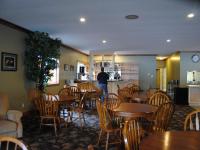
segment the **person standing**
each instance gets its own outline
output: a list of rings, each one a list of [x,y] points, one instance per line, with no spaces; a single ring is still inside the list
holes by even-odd
[[[101,97],[102,102],[104,100],[104,96],[105,98],[108,94],[107,81],[108,79],[109,81],[109,75],[105,72],[104,71],[104,67],[101,67],[101,71],[97,76],[98,85],[101,90],[102,90],[103,94]]]

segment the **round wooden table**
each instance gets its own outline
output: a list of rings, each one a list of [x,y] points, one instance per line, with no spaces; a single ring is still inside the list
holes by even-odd
[[[67,128],[67,124],[66,123],[68,122],[72,122],[72,112],[73,108],[72,104],[77,101],[75,101],[77,97],[70,95],[66,95],[68,96],[64,96],[61,98],[58,97],[58,101],[60,109],[60,116],[62,116],[61,118],[65,119],[64,120],[65,125]]]
[[[117,108],[112,111],[114,111],[116,115],[127,118],[127,119],[137,117],[148,117],[148,116],[153,114],[157,111],[157,107],[155,106],[150,105],[148,104],[132,103],[121,103]]]
[[[77,98],[77,97],[69,95],[65,96],[64,96],[61,98],[60,99],[58,95],[58,100],[59,104],[71,105],[74,101],[75,103],[75,101]]]
[[[168,132],[161,133],[157,133],[150,135],[142,140],[141,144],[140,145],[140,150],[199,150],[200,148],[200,140],[199,142],[200,136],[200,132],[194,131],[166,131]]]
[[[87,106],[86,103],[86,101],[89,102],[89,106],[87,107],[93,108],[94,107],[95,109],[95,102],[98,97],[97,92],[95,89],[87,89],[89,90],[85,89],[82,89],[78,92],[80,92],[81,98],[83,94],[87,92],[87,98],[85,99],[88,99],[84,102],[85,104],[85,106]]]

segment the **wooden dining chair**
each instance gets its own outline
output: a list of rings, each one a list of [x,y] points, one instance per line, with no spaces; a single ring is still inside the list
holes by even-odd
[[[188,114],[185,119],[184,124],[184,130],[187,131],[185,130],[190,130],[199,131],[200,129],[200,109],[196,110]]]
[[[97,100],[96,102],[97,110],[99,118],[99,125],[101,130],[100,131],[98,140],[97,145],[99,145],[100,141],[101,139],[102,141],[102,134],[105,133],[106,133],[107,137],[106,135],[106,142],[105,149],[108,150],[109,143],[110,144],[117,144],[121,143],[121,129],[119,125],[114,122],[113,123],[114,118],[111,118],[111,117],[108,112],[104,104],[99,101],[101,100]],[[111,134],[115,135],[115,137],[113,141],[109,142],[110,136]]]
[[[77,113],[78,113],[78,118],[80,122],[80,125],[82,128],[84,123],[85,125],[85,121],[84,112],[85,112],[84,105],[84,101],[87,96],[88,92],[85,92],[82,96],[80,100],[79,99],[79,103],[78,106],[74,106],[73,111]],[[73,116],[72,117],[73,119]]]
[[[123,119],[125,118],[117,116],[116,115],[116,114],[113,110],[118,107],[119,107],[119,106],[121,103],[122,102],[121,97],[114,93],[108,93],[108,95],[104,101],[104,104],[111,117],[112,119],[113,117],[113,121],[121,126],[122,126],[123,122],[124,122]]]
[[[91,143],[90,145],[89,143],[88,148],[87,150],[94,150],[94,147]]]
[[[58,93],[59,99],[64,100],[65,100],[65,99],[67,96],[72,95],[72,91],[71,90],[69,87],[68,85],[68,87],[60,89]]]
[[[27,95],[28,99],[31,101],[32,101],[36,98],[39,97],[43,97],[41,96],[45,93],[43,92],[38,89],[34,88],[30,88],[29,90],[28,88]]]
[[[74,104],[69,104],[69,105],[65,103],[64,104],[60,104],[60,114],[61,118],[66,119],[72,121],[73,105]],[[68,95],[69,96],[73,96],[74,94],[73,92],[74,88],[70,88],[70,86],[69,86],[65,88],[61,88],[63,89],[59,90],[58,95],[60,101],[64,101],[67,100]]]
[[[103,91],[94,84],[92,83],[90,83],[90,88],[96,92],[94,92],[88,93],[90,101],[91,104],[90,104],[93,109],[95,108],[96,110],[96,100],[98,100],[101,96],[103,93]]]
[[[153,132],[162,132],[166,131],[169,126],[169,124],[173,115],[174,111],[174,104],[171,102],[167,102],[169,103],[165,103],[159,106],[157,111],[154,117],[154,119],[151,130]]]
[[[141,138],[140,129],[139,123],[137,119],[133,119],[135,120],[126,121],[124,125],[123,131],[123,135],[125,147],[125,150],[139,150],[139,146]]]
[[[68,87],[70,91],[69,90],[70,95],[74,96],[77,100],[81,100],[80,99],[81,96],[79,87],[75,86],[70,86]]]
[[[147,103],[151,105],[158,106],[159,106],[165,103],[172,102],[170,98],[166,93],[159,91],[157,92],[155,92],[150,98]]]
[[[129,88],[129,92],[131,95],[135,95],[140,91],[140,87],[137,85],[133,84],[130,86],[126,86]]]
[[[154,93],[158,91],[158,89],[154,88],[151,88],[147,89],[146,93],[147,99],[151,99],[150,98]]]
[[[120,104],[122,102],[121,97],[120,98],[117,94],[113,93],[108,93],[108,95],[105,99],[104,101],[107,109],[113,110],[113,109],[117,108]]]
[[[100,96],[101,92],[101,90],[95,86],[92,82],[82,82],[84,83],[79,83],[78,86],[81,92],[82,91],[88,91],[87,97],[86,100],[89,104],[90,109],[91,108],[95,108],[95,106],[94,106],[96,101],[96,99],[97,101]],[[92,92],[93,91],[95,92]]]
[[[28,150],[27,148],[23,142],[13,137],[7,136],[0,136],[0,149],[3,150],[21,150],[19,149],[24,150]]]
[[[77,85],[80,90],[83,91],[85,91],[83,90],[87,91],[91,89],[91,84],[88,82],[81,82],[83,83],[78,83],[78,85]]]
[[[49,93],[43,92],[42,96],[44,100],[54,101],[58,101],[58,97],[55,95],[51,93]]]
[[[122,98],[120,99],[124,102],[129,102],[131,97],[133,96],[130,95],[129,88],[127,87],[123,87],[125,88],[118,89],[118,96]]]
[[[40,131],[42,126],[53,126],[54,128],[55,135],[57,136],[57,126],[61,125],[60,124],[60,120],[58,112],[58,106],[59,102],[57,101],[47,100],[43,98],[36,98],[34,101],[37,108],[40,114]]]

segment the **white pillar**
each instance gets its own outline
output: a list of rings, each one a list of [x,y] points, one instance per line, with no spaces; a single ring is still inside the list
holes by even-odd
[[[104,67],[104,55],[102,55],[102,67]]]
[[[112,71],[114,71],[115,59],[115,55],[113,53],[112,60]]]
[[[89,62],[90,66],[89,69],[89,80],[93,80],[94,79],[93,75],[94,69],[94,55],[92,54],[90,54],[89,58]]]

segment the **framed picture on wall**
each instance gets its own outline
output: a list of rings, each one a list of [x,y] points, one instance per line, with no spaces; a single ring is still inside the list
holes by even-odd
[[[64,71],[69,71],[69,65],[68,64],[64,64]]]
[[[4,71],[16,71],[17,69],[17,54],[2,52],[1,55],[1,70]]]
[[[70,71],[74,71],[74,66],[72,65],[70,65]]]

